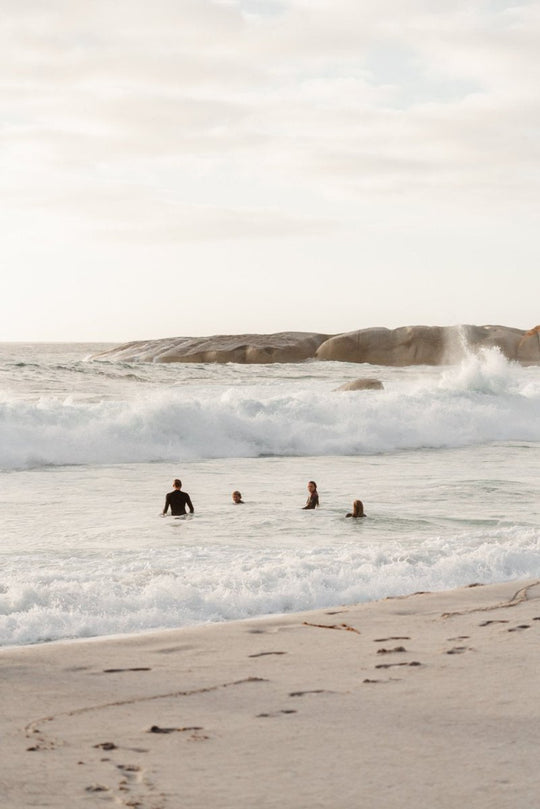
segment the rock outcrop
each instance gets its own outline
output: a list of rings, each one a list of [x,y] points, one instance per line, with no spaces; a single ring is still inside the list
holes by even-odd
[[[319,347],[316,355],[318,359],[353,362],[366,362],[371,364],[401,366],[420,364],[436,365],[442,363],[445,341],[445,327],[412,326],[392,330],[385,328],[370,328],[338,335],[330,338]]]
[[[347,391],[370,390],[379,390],[384,389],[384,385],[380,380],[373,378],[369,378],[365,377],[347,382],[335,389],[335,391]]]
[[[525,364],[529,363],[536,364],[539,362],[540,352],[540,325],[538,325],[526,332],[519,341],[517,349],[517,357],[519,361]]]
[[[386,366],[433,365],[457,363],[471,350],[475,351],[481,348],[498,347],[507,358],[525,364],[540,364],[540,325],[528,331],[496,325],[474,326],[407,326],[394,329],[382,328],[369,328],[331,336],[319,333],[287,332],[272,334],[220,335],[209,337],[183,337],[131,342],[94,355],[91,359],[103,359],[165,363],[290,363],[311,359],[366,363]]]
[[[186,363],[247,363],[254,364],[299,362],[314,357],[317,349],[330,336],[326,334],[296,332],[284,332],[268,335],[259,334],[237,335],[218,335],[210,337],[183,337],[144,341],[135,341],[94,355],[91,359],[106,359],[163,363],[181,362]]]
[[[420,364],[433,365],[456,362],[462,359],[468,350],[477,350],[483,347],[498,347],[507,358],[525,363],[540,364],[540,334],[534,329],[528,332],[509,327],[487,325],[483,326],[465,325],[446,327],[411,326],[393,329],[381,328],[370,328],[331,337],[318,348],[316,355],[318,359],[364,363],[392,366],[404,366]]]

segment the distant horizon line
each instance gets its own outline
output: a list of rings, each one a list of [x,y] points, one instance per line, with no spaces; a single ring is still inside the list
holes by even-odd
[[[0,344],[21,345],[35,344],[58,345],[74,344],[87,345],[121,344],[135,342],[145,342],[170,339],[191,338],[231,337],[243,335],[250,336],[270,336],[280,334],[324,334],[330,337],[362,330],[381,328],[392,330],[410,327],[443,328],[465,326],[498,326],[504,328],[513,328],[525,331],[539,327],[537,326],[522,327],[518,326],[508,326],[501,323],[487,323],[477,324],[460,322],[458,323],[429,325],[425,323],[407,324],[395,327],[381,326],[365,326],[355,329],[351,329],[344,331],[334,331],[330,332],[315,330],[290,329],[268,332],[216,332],[212,334],[193,334],[173,335],[157,337],[139,337],[123,339],[6,339],[0,339]]]

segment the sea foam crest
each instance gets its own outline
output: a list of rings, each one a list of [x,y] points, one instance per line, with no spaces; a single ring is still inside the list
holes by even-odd
[[[285,381],[254,385],[207,385],[161,386],[136,393],[130,399],[86,402],[49,397],[36,401],[0,401],[0,468],[7,469],[53,464],[92,464],[234,457],[372,454],[404,449],[454,447],[497,441],[540,441],[540,381],[537,368],[524,369],[507,361],[496,349],[469,356],[458,366],[445,369],[439,374],[412,382],[407,376],[391,378],[383,391],[335,392],[329,384]]]
[[[467,351],[467,356],[459,365],[443,370],[438,384],[441,390],[484,393],[491,394],[526,394],[521,367],[507,360],[498,348],[482,348],[476,352]]]
[[[390,540],[384,543],[335,543],[315,549],[300,543],[295,549],[254,547],[228,554],[210,543],[194,552],[192,548],[161,549],[154,557],[150,551],[102,556],[81,553],[62,564],[45,555],[35,557],[33,566],[27,566],[23,579],[18,563],[6,570],[0,593],[0,645],[21,644],[64,638],[125,633],[205,622],[247,618],[263,614],[289,612],[364,601],[423,590],[442,590],[477,581],[488,583],[511,579],[537,578],[540,574],[540,533],[536,528],[509,527],[469,533],[405,547],[402,542]]]

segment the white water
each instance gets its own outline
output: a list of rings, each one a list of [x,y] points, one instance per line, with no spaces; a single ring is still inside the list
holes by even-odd
[[[0,358],[0,515],[2,522],[0,605],[0,643],[7,644],[134,631],[323,606],[425,590],[540,575],[540,369],[511,365],[495,350],[471,357],[457,367],[393,369],[335,363],[308,363],[276,366],[158,365],[83,361],[91,346],[3,346]],[[158,516],[172,477],[180,475],[196,506],[195,517],[177,520]],[[339,383],[364,375],[382,379],[384,391],[334,393]],[[318,480],[322,507],[316,512],[302,512],[306,482]],[[358,522],[344,517],[355,497],[363,498],[369,518]],[[229,496],[233,488],[241,488],[247,505],[233,507]]]

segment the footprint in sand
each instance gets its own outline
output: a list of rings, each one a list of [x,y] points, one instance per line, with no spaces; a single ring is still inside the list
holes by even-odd
[[[506,631],[510,632],[513,632],[522,630],[530,628],[530,625],[518,625],[518,626],[510,628]]]
[[[412,639],[408,636],[393,636],[385,638],[375,639],[374,638],[373,642],[384,642],[402,640],[408,640]]]
[[[291,697],[300,697],[305,695],[308,694],[331,693],[332,692],[328,692],[324,689],[316,689],[314,690],[308,690],[304,691],[290,692],[288,696]]]
[[[56,749],[55,741],[49,738],[45,738],[44,736],[39,735],[36,737],[36,743],[29,747],[25,751],[32,752],[47,750],[52,750]],[[35,734],[39,734],[42,732],[37,729],[33,729]]]
[[[298,712],[292,709],[283,709],[277,712],[269,713],[261,713],[257,715],[257,718],[270,718],[277,717],[282,714],[293,714]]]
[[[154,725],[146,732],[157,734],[168,734],[176,732],[189,732],[200,731],[204,728],[200,726],[178,727],[161,727]]]
[[[500,624],[509,623],[509,621],[504,619],[499,619],[501,620],[487,620],[479,624],[480,627],[483,627],[488,626],[492,624]]]
[[[118,767],[117,768],[125,772],[132,773],[138,773],[141,771],[141,767],[137,765],[129,765],[120,764],[116,766]]]
[[[115,673],[130,672],[151,671],[151,668],[147,667],[135,667],[131,668],[115,668],[107,669],[103,670],[103,673]]]
[[[262,652],[248,655],[249,658],[255,658],[264,656],[279,655],[283,655],[287,653],[283,651],[269,651],[267,652]]]
[[[123,792],[132,793],[133,796],[127,801],[123,801],[124,805],[135,808],[147,805],[140,799],[149,797],[148,793],[153,791],[154,786],[145,775],[145,771],[139,765],[133,764],[121,764],[116,766],[123,776],[118,783],[118,791]]]
[[[410,661],[412,662],[391,663],[383,664],[379,664],[374,667],[377,669],[385,669],[393,667],[401,667],[405,666],[416,667],[423,665],[418,661]]]
[[[403,646],[398,646],[391,649],[381,648],[377,650],[377,654],[403,653],[407,651],[405,647]]]

